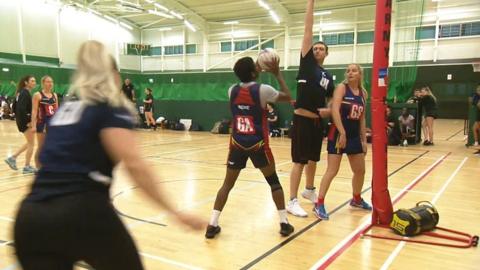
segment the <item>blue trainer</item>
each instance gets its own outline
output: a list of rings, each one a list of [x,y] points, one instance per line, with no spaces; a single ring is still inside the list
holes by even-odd
[[[328,220],[329,218],[329,216],[325,209],[325,208],[324,204],[318,204],[316,203],[314,208],[313,209],[314,214],[318,217],[317,218],[324,220]]]
[[[361,208],[367,210],[372,210],[372,207],[366,202],[362,199],[361,200],[361,201],[357,203],[357,202],[353,201],[355,200],[353,198],[350,202],[350,205],[353,207]]]

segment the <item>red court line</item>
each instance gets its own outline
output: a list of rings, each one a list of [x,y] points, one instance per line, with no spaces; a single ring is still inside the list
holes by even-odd
[[[346,250],[363,234],[364,230],[368,228],[371,225],[368,219],[364,224],[360,225],[359,227],[355,232],[337,251],[332,254],[319,266],[315,269],[321,270],[325,269],[332,263]],[[435,165],[431,167],[426,171],[419,177],[404,188],[401,192],[392,202],[393,206],[395,204],[402,198],[419,183],[429,174],[440,164],[452,153],[450,152],[441,158]]]

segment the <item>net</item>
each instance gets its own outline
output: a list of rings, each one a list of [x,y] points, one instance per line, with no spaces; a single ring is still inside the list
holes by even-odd
[[[395,69],[391,69],[389,85],[389,90],[387,96],[387,101],[392,102],[404,102],[412,96],[413,90],[417,77],[419,56],[427,49],[421,47],[421,41],[427,39],[433,39],[435,34],[435,26],[431,25],[429,17],[425,24],[424,12],[426,5],[432,3],[426,3],[425,0],[419,0],[407,1],[397,0],[394,6],[394,25],[392,26],[395,36],[393,37],[395,51],[391,55]]]

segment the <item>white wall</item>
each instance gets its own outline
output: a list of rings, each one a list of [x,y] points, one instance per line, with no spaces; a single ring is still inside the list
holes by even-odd
[[[468,3],[463,7],[457,7],[453,9],[447,4],[437,7],[437,3],[428,1],[413,0],[404,2],[395,2],[392,26],[392,35],[394,42],[391,52],[391,57],[394,62],[400,62],[416,60],[421,61],[431,61],[454,60],[461,62],[480,57],[480,36],[465,37],[449,39],[438,39],[437,46],[434,40],[415,40],[416,27],[423,21],[423,25],[434,25],[438,16],[440,24],[447,24],[480,21],[480,7],[471,8]],[[244,56],[257,56],[258,50],[246,53],[234,52],[220,52],[220,42],[237,41],[251,39],[266,39],[284,31],[283,26],[272,25],[268,19],[258,19],[232,26],[219,23],[209,23],[207,68],[221,69],[231,69],[237,58]],[[362,31],[374,31],[375,6],[371,5],[355,8],[335,9],[330,16],[315,16],[314,29],[314,35]],[[183,38],[184,27],[180,26],[162,34],[174,38],[178,46],[181,41],[198,44],[196,55],[165,56],[163,61],[158,57],[144,57],[144,69],[152,71],[194,69],[204,69],[201,45],[203,41],[201,32],[193,33],[187,29]],[[373,56],[373,43],[352,45],[336,45],[330,46],[330,53],[325,61],[325,65],[342,65],[354,62],[371,64]],[[289,50],[286,55],[289,61],[281,60],[281,65],[288,62],[288,66],[294,68],[299,65],[299,56],[304,31],[303,20],[303,14],[292,14],[289,26]],[[282,35],[274,39],[276,49],[281,58],[285,58],[285,37]],[[162,42],[160,32],[154,33],[148,29],[149,36],[155,36],[156,45],[172,44],[166,40]],[[454,12],[456,16],[447,15]]]
[[[126,29],[96,15],[71,7],[65,7],[59,12],[55,5],[47,4],[42,0],[28,0],[20,1],[0,0],[0,25],[4,26],[0,32],[0,52],[11,53],[21,53],[19,10],[22,24],[25,53],[31,55],[58,57],[64,66],[74,65],[77,51],[81,43],[90,39],[101,40],[119,60],[121,68],[125,69],[149,71],[184,70],[202,70],[206,68],[221,69],[231,69],[237,59],[244,56],[256,56],[259,50],[247,52],[220,52],[220,42],[227,42],[254,39],[268,39],[280,33],[282,34],[274,39],[276,49],[282,59],[281,65],[287,62],[290,67],[298,66],[304,28],[302,14],[292,14],[289,26],[289,49],[285,60],[285,47],[284,26],[272,24],[268,19],[249,20],[248,24],[226,25],[219,23],[208,23],[208,35],[201,31],[193,32],[182,25],[176,26],[170,31]],[[415,41],[415,26],[422,18],[413,10],[418,9],[420,1],[408,1],[395,4],[393,37],[395,42],[391,49],[392,59],[396,62],[416,60],[426,61],[458,60],[480,58],[480,36],[420,41]],[[314,35],[359,31],[372,31],[374,26],[374,6],[359,7],[333,10],[331,15],[315,16]],[[364,63],[372,63],[373,44],[367,44],[330,46],[330,53],[325,62],[328,65],[341,65],[353,62]],[[143,57],[124,55],[124,43],[141,43],[156,46],[167,46],[189,44],[197,44],[197,54]],[[480,21],[480,7],[470,7],[465,11],[458,8],[452,10],[456,15],[465,14],[456,17],[432,14],[432,2],[424,3],[428,5],[423,18],[424,25],[435,25],[435,20],[439,16],[441,24]],[[203,51],[205,34],[208,41],[206,63]],[[447,5],[441,14],[449,14]],[[419,50],[414,50],[417,44],[421,45]],[[59,30],[57,35],[57,18],[59,23]]]
[[[465,57],[466,55],[472,57],[480,58],[480,36],[475,38],[450,39],[444,39],[439,41],[438,51],[439,59],[457,59]]]
[[[60,26],[60,53],[59,57],[61,62],[66,65],[71,65],[75,64],[76,60],[76,54],[82,42],[89,39],[89,25],[85,23],[77,23],[85,19],[82,18],[82,13],[80,13],[73,8],[67,8],[62,10],[59,15]]]
[[[18,28],[17,5],[14,1],[8,1],[0,0],[0,25],[2,26],[0,32],[0,52],[11,53],[21,53],[20,44],[19,33]]]
[[[57,39],[56,22],[58,11],[57,7],[50,5],[46,5],[42,2],[38,1],[17,1],[21,3],[21,14],[23,26],[23,35],[26,54],[31,55],[53,57],[57,57]]]
[[[30,55],[59,58],[63,66],[73,66],[76,61],[76,54],[82,42],[92,39],[98,40],[105,44],[109,50],[116,58],[120,58],[120,68],[140,70],[140,57],[120,56],[124,43],[140,43],[140,32],[136,30],[128,30],[106,19],[70,6],[65,6],[59,10],[60,6],[55,4],[47,4],[43,1],[37,0],[12,1],[6,0],[0,0],[0,24],[2,28],[0,32],[0,52],[22,54],[20,43],[20,34],[23,30],[23,38],[25,54]],[[21,19],[22,29],[20,29],[19,17]],[[57,19],[59,24],[57,32]]]

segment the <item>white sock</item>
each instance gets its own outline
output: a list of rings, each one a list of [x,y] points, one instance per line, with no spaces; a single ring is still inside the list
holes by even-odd
[[[219,217],[221,213],[221,211],[215,210],[213,210],[212,213],[211,218],[209,224],[216,227],[217,225],[218,227],[218,223]]]
[[[288,223],[287,216],[287,212],[284,208],[283,210],[278,210],[279,217],[280,219],[280,223]]]

